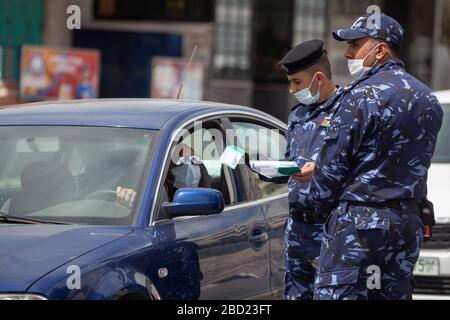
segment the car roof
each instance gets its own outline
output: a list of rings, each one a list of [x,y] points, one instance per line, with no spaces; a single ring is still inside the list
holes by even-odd
[[[62,125],[85,126],[108,126],[160,130],[170,119],[179,118],[187,120],[200,112],[203,114],[217,112],[227,112],[242,111],[259,115],[272,120],[278,120],[265,113],[253,108],[213,102],[163,99],[95,99],[89,100],[48,101],[44,102],[7,106],[0,109],[0,126],[9,125]]]
[[[450,90],[444,90],[440,91],[435,91],[434,93],[438,99],[440,103],[445,104],[450,104]]]

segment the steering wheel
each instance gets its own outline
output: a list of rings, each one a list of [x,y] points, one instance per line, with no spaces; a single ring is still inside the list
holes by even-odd
[[[107,189],[99,189],[101,190],[97,190],[88,195],[85,199],[87,200],[92,199],[96,199],[108,201],[115,202],[117,198],[117,195],[115,190]]]

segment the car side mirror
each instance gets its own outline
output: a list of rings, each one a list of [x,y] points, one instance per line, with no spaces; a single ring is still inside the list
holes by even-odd
[[[185,216],[210,215],[221,213],[224,209],[224,199],[222,193],[217,190],[209,188],[181,188],[176,191],[173,202],[169,203],[164,203],[162,207],[167,216],[170,218]]]

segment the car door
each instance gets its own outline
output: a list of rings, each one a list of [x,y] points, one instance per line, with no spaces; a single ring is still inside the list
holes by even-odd
[[[287,183],[279,184],[261,180],[260,176],[256,173],[250,170],[249,165],[240,165],[240,171],[241,179],[245,185],[249,198],[248,208],[255,211],[262,212],[266,220],[269,238],[270,256],[270,273],[271,277],[270,281],[273,298],[283,298],[284,278],[285,267],[284,266],[284,251],[285,247],[284,238],[284,228],[289,214],[288,197],[288,188]],[[270,121],[250,116],[230,117],[227,125],[234,129],[238,138],[236,142],[241,149],[245,150],[251,160],[282,160],[286,151],[287,142],[285,136],[284,128]]]
[[[237,179],[236,170],[232,170],[222,165],[219,159],[224,147],[225,133],[219,118],[202,122],[202,128],[194,128],[192,124],[185,126],[191,135],[184,138],[182,143],[191,146],[197,155],[202,155],[202,160],[211,181],[210,187],[221,191],[225,200],[225,210],[219,214],[207,216],[195,216],[167,219],[162,209],[158,211],[156,226],[165,237],[168,245],[171,262],[168,272],[172,283],[171,297],[179,299],[237,299],[270,298],[269,249],[267,229],[263,209],[242,205],[248,201],[247,195]],[[171,202],[170,195],[163,195],[165,189],[160,187],[159,209],[165,196]],[[164,177],[162,181],[166,181],[168,163],[164,169]],[[202,138],[202,143],[198,144],[198,137]]]

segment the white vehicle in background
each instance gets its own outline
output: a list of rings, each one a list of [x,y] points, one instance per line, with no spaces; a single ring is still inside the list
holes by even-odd
[[[429,171],[428,180],[428,199],[433,202],[436,221],[436,225],[433,228],[433,234],[431,240],[424,244],[414,271],[414,278],[416,283],[414,299],[450,299],[450,90],[434,92],[443,107],[444,114],[442,127],[439,135],[434,157]]]

